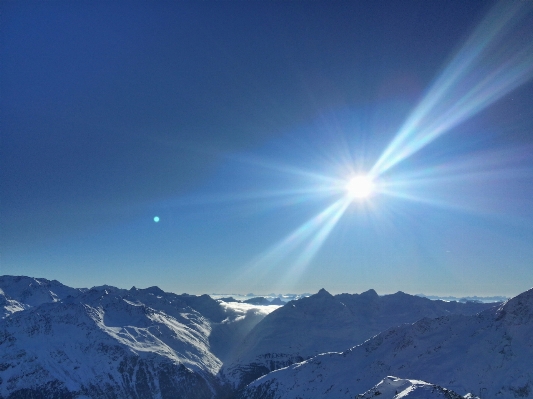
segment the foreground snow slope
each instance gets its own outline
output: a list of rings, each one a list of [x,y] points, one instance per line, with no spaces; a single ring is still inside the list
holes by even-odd
[[[352,398],[371,388],[373,383],[389,375],[426,380],[451,389],[463,395],[470,392],[482,398],[533,398],[533,288],[511,299],[498,308],[493,308],[474,316],[453,315],[432,319],[423,319],[413,324],[392,328],[343,353],[328,353],[317,356],[307,361],[273,372],[249,385],[242,398],[295,398]]]
[[[440,386],[422,381],[416,380],[401,379],[393,376],[388,376],[372,388],[363,394],[357,395],[356,399],[369,399],[378,397],[381,399],[477,399],[470,394],[463,396]]]
[[[412,323],[424,317],[435,317],[457,313],[462,314],[475,314],[494,306],[493,304],[434,301],[400,292],[392,295],[379,296],[373,289],[361,294],[343,294],[334,296],[322,289],[317,294],[289,303],[265,317],[246,337],[239,349],[223,368],[222,374],[233,386],[240,388],[268,372],[287,366],[324,352],[341,351],[358,344],[388,328],[405,323]]]

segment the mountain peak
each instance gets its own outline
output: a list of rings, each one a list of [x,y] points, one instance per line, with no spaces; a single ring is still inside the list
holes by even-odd
[[[151,286],[141,291],[143,291],[150,294],[159,295],[164,295],[165,293],[164,291],[157,286]]]
[[[405,296],[409,295],[402,291],[398,291],[394,294],[393,295],[401,296]]]
[[[332,296],[328,291],[323,288],[322,288],[314,295],[317,296],[326,297],[330,297]]]
[[[379,296],[375,290],[374,289],[370,289],[366,291],[361,293],[360,295],[362,296],[369,297],[373,297],[377,298]]]

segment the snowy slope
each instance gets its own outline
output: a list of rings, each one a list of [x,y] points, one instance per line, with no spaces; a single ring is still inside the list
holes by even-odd
[[[511,299],[501,306],[472,316],[453,315],[432,319],[423,319],[415,323],[392,328],[343,353],[328,353],[317,356],[307,361],[273,372],[249,385],[243,397],[252,398],[351,398],[371,388],[373,381],[378,381],[388,375],[395,375],[401,378],[414,378],[432,382],[463,395],[470,392],[482,398],[533,398],[533,289]]]
[[[2,288],[0,288],[0,319],[7,317],[16,312],[21,311],[30,307],[15,300],[14,300],[8,295],[4,292]]]
[[[373,289],[358,295],[344,294],[334,296],[322,289],[317,294],[296,301],[292,301],[267,316],[255,326],[245,339],[239,350],[224,366],[222,373],[223,377],[236,387],[242,387],[255,379],[272,371],[303,360],[321,353],[332,351],[341,351],[358,344],[388,328],[405,323],[412,323],[424,317],[436,317],[455,313],[474,314],[495,305],[491,304],[435,301],[399,292],[392,295],[379,296]]]

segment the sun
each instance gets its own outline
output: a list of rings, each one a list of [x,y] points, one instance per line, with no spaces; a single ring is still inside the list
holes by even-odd
[[[346,193],[348,197],[354,200],[358,200],[363,199],[370,197],[373,193],[375,189],[375,185],[373,181],[369,176],[363,175],[359,175],[353,177],[347,182],[345,187]]]

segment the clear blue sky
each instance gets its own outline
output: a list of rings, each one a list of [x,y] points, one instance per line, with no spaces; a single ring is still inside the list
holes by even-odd
[[[452,1],[166,2],[6,1],[1,3],[0,124],[1,255],[0,274],[40,276],[79,287],[109,284],[127,288],[156,285],[177,293],[315,292],[322,287],[333,293],[367,291],[462,295],[514,295],[533,286],[533,2]],[[369,198],[348,203],[343,186],[350,176],[371,171],[376,190]]]

